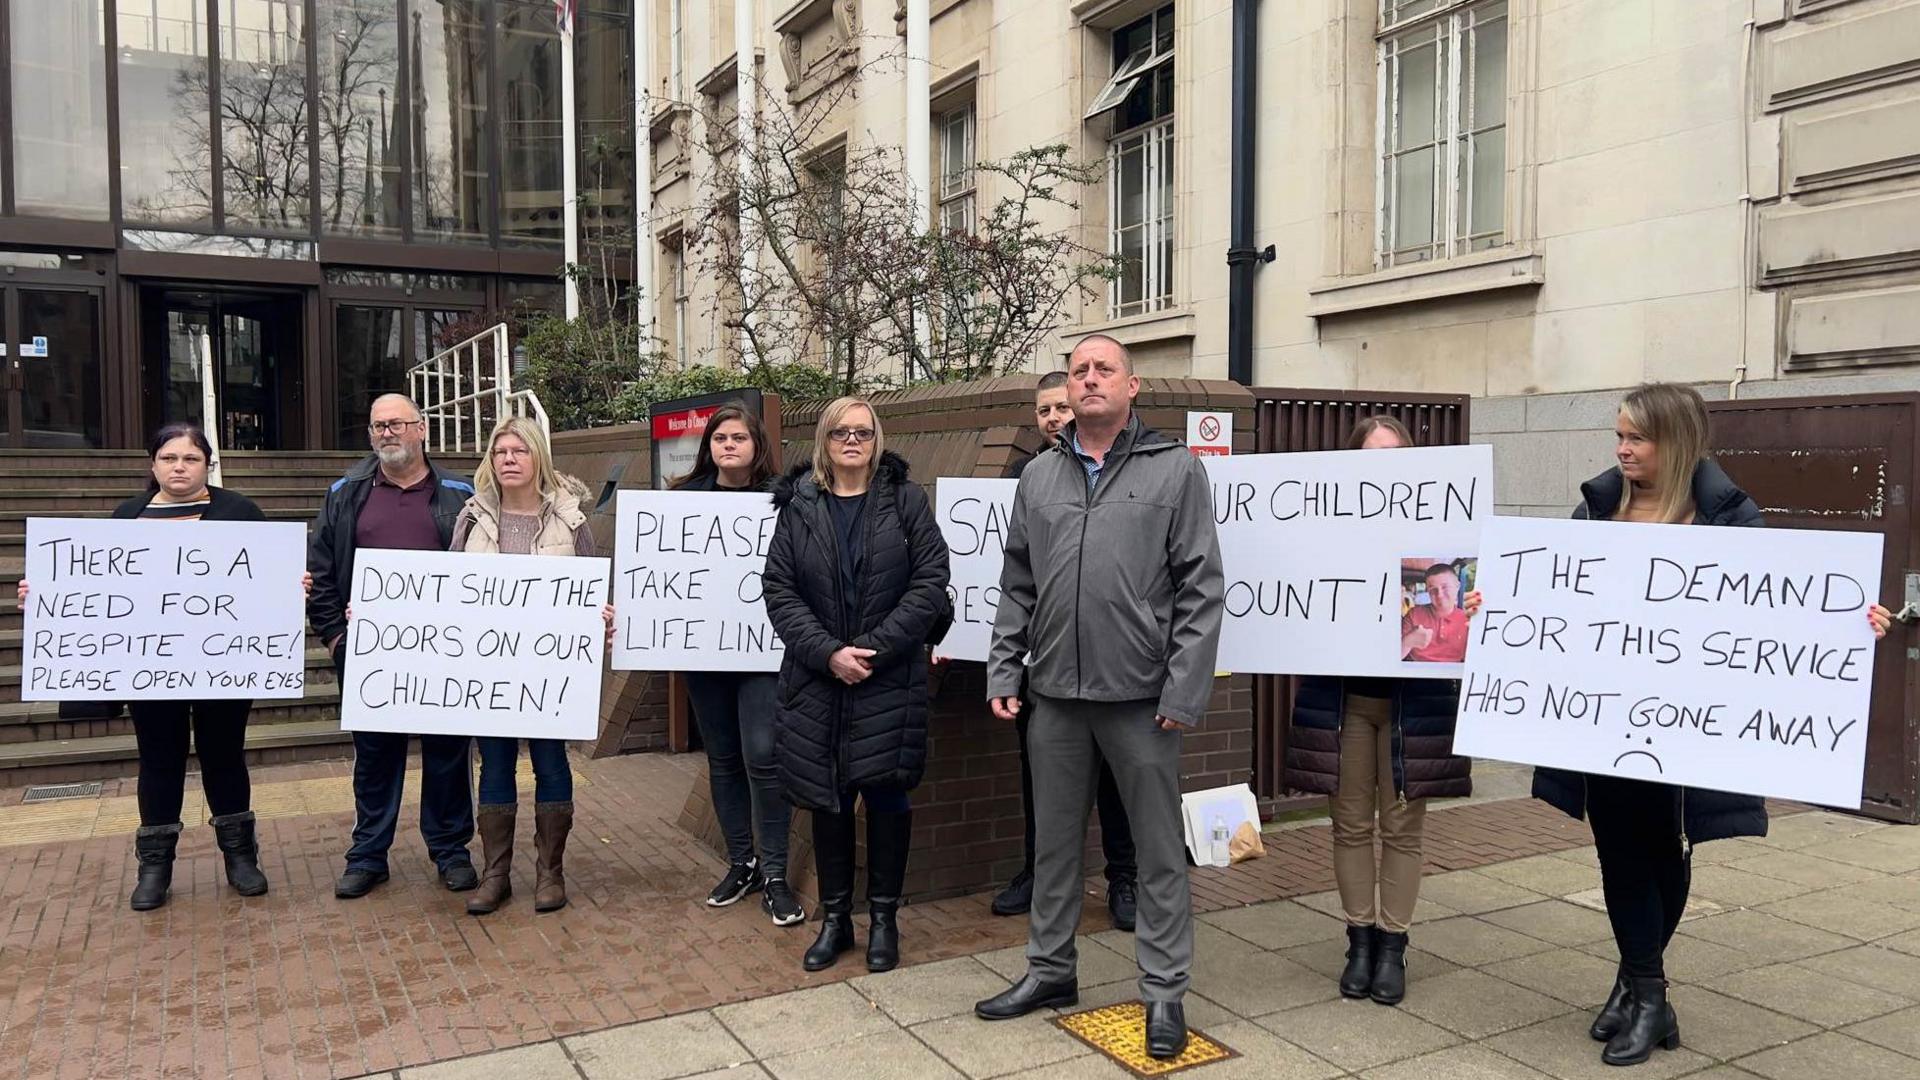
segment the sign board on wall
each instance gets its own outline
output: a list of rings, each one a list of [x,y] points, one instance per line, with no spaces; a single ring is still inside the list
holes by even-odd
[[[1195,456],[1228,456],[1232,454],[1233,423],[1232,412],[1188,411],[1187,416],[1187,430],[1186,445]]]
[[[1480,527],[1492,514],[1491,447],[1475,446],[1245,455],[1205,458],[1226,579],[1224,620],[1218,665],[1223,670],[1246,673],[1456,677],[1464,657],[1467,625],[1458,601],[1474,584]]]
[[[1474,622],[1462,686],[1456,753],[1851,808],[1860,806],[1875,641],[1864,614],[1880,576],[1882,540],[1877,534],[1496,518],[1483,531],[1481,590],[1485,606]]]
[[[613,599],[616,610],[613,666],[616,670],[773,672],[779,669],[784,650],[767,617],[761,578],[778,515],[768,494],[622,490],[617,498]]]
[[[936,657],[984,661],[988,655],[998,600],[1005,542],[1018,481],[1013,479],[988,479],[944,477],[937,480],[938,521],[949,550],[950,579],[948,590],[956,611],[953,626],[935,652]]]
[[[738,404],[757,416],[763,415],[763,399],[760,391],[748,387],[719,393],[655,403],[649,409],[651,441],[652,485],[655,489],[663,488],[692,469],[696,461],[700,443],[706,434],[708,418],[723,405]]]

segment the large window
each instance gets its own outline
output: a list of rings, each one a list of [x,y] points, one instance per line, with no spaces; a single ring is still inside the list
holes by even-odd
[[[1089,105],[1088,120],[1111,115],[1112,132],[1109,142],[1109,250],[1121,260],[1120,275],[1111,287],[1110,306],[1115,318],[1162,310],[1173,298],[1174,203],[1174,7],[1169,5],[1112,33],[1113,74]]]
[[[942,229],[971,234],[975,224],[976,113],[974,104],[969,102],[944,113],[937,119],[940,139],[939,220]]]
[[[583,252],[602,244],[632,250],[634,214],[634,163],[632,135],[635,116],[633,86],[631,3],[627,0],[592,0],[577,17],[576,89],[578,177]],[[555,231],[552,242],[558,244],[560,235]]]
[[[318,0],[319,88],[318,106],[322,227],[329,232],[383,236],[397,236],[402,225],[399,106],[400,51],[398,10],[393,0]]]
[[[263,231],[307,233],[311,211],[306,3],[302,0],[222,0],[219,49],[220,79],[219,108],[224,209],[227,220]]]
[[[671,101],[682,102],[687,101],[685,67],[684,0],[669,0],[669,70],[668,93]]]
[[[1379,262],[1384,267],[1441,259],[1497,246],[1505,242],[1507,34],[1507,6],[1504,0],[1383,0],[1379,50],[1382,87]]]
[[[502,119],[503,197],[502,236],[518,242],[560,244],[563,236],[563,126],[560,43],[553,3],[533,0],[499,0],[501,33],[500,75],[505,97],[505,113]]]
[[[14,202],[17,213],[103,221],[109,214],[107,151],[108,130],[103,13],[99,0],[36,0],[12,5],[9,30]]]
[[[412,46],[412,82],[414,185],[412,193],[414,230],[418,238],[441,241],[486,240],[492,169],[487,144],[489,102],[486,75],[487,32],[483,0],[410,0],[409,33],[419,36]],[[552,86],[558,87],[557,63]]]
[[[203,0],[150,0],[145,4],[120,4],[118,11],[120,131],[120,177],[124,217],[132,222],[211,223],[213,219],[213,144],[207,7]]]

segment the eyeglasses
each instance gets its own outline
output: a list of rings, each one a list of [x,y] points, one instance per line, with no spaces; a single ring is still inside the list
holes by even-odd
[[[868,428],[854,428],[843,427],[830,430],[828,436],[831,441],[841,443],[863,444],[873,440],[875,436],[875,430]]]
[[[492,458],[497,461],[516,460],[532,457],[532,450],[524,448],[497,448],[492,451]]]
[[[416,426],[424,426],[424,419],[414,420],[380,421],[373,422],[368,425],[369,433],[375,435],[380,435],[402,433]]]

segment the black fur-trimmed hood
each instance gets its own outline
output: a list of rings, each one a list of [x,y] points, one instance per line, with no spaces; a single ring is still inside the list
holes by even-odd
[[[782,509],[790,502],[797,498],[812,500],[820,497],[820,490],[812,475],[813,468],[811,460],[794,466],[774,481],[771,488],[775,509]],[[898,486],[908,481],[910,473],[909,461],[896,452],[887,451],[882,454],[874,479],[876,485]]]

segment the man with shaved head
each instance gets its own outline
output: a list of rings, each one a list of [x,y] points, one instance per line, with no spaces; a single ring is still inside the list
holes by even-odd
[[[355,551],[364,548],[448,551],[455,521],[474,490],[468,478],[436,468],[424,451],[426,421],[416,403],[402,394],[385,394],[371,404],[368,432],[373,453],[331,486],[310,541],[309,566],[314,581],[307,612],[315,632],[331,652],[344,697],[350,685],[346,670],[347,610]],[[354,773],[356,821],[345,872],[336,885],[336,896],[345,900],[363,896],[389,877],[388,858],[401,808],[409,735],[356,731]],[[469,737],[421,734],[421,831],[444,886],[451,891],[471,890],[479,882],[467,847],[474,833]]]

